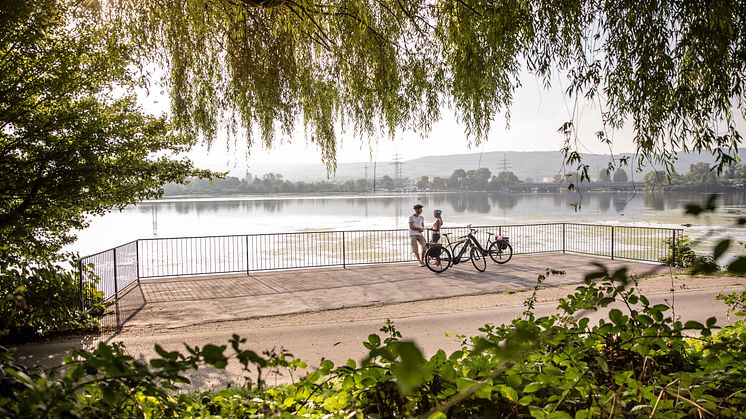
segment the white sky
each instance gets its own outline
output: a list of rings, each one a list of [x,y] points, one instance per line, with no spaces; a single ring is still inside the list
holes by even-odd
[[[565,140],[558,130],[563,123],[571,119],[572,111],[575,101],[564,97],[556,79],[553,87],[547,91],[534,77],[526,77],[523,81],[523,86],[516,91],[511,111],[510,129],[506,129],[503,115],[498,116],[493,122],[488,139],[479,146],[469,148],[464,127],[457,122],[452,110],[443,108],[442,115],[443,119],[434,125],[433,129],[425,139],[412,132],[398,132],[394,139],[382,138],[372,145],[372,157],[367,143],[349,135],[341,137],[338,143],[338,163],[381,161],[390,161],[396,153],[403,161],[431,155],[443,155],[493,151],[559,151]],[[228,152],[225,140],[215,142],[209,151],[203,146],[197,147],[187,155],[200,167],[216,170],[241,170],[247,167],[293,164],[321,164],[321,154],[315,144],[306,143],[299,123],[299,129],[289,142],[282,143],[278,142],[269,150],[258,144],[253,145],[248,161],[245,155],[245,144],[239,139],[238,148],[231,146]],[[581,153],[608,153],[609,149],[597,140],[595,134],[600,128],[601,116],[597,106],[579,99],[576,110]],[[613,140],[613,153],[634,152],[630,131],[608,133]],[[150,97],[140,97],[144,108],[154,111],[162,111],[167,99],[151,93]]]

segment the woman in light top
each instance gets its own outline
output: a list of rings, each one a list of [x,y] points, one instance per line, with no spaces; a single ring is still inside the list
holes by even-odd
[[[436,209],[433,213],[435,220],[431,229],[432,233],[432,243],[438,243],[441,235],[440,233],[440,229],[443,225],[443,221],[441,216],[442,212],[440,209]]]

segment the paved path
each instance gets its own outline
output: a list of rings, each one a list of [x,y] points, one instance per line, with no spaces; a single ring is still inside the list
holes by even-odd
[[[30,364],[40,364],[48,367],[57,365],[72,347],[90,347],[101,340],[125,341],[134,348],[136,341],[141,348],[152,347],[154,342],[170,341],[179,342],[190,341],[207,332],[221,331],[224,335],[215,343],[225,343],[232,331],[247,335],[253,331],[266,330],[269,342],[285,319],[293,325],[311,323],[314,317],[321,317],[320,323],[345,320],[354,308],[368,307],[356,315],[380,325],[383,318],[416,316],[423,318],[448,311],[495,309],[502,307],[520,307],[527,294],[514,291],[533,289],[538,277],[550,269],[566,271],[564,275],[551,275],[544,281],[542,294],[567,294],[567,287],[582,283],[586,274],[598,270],[596,263],[603,264],[610,272],[625,266],[631,274],[643,275],[670,272],[666,266],[559,253],[517,255],[506,265],[490,264],[484,273],[477,272],[470,263],[456,266],[441,274],[436,274],[413,263],[382,264],[378,265],[268,272],[234,275],[143,280],[140,287],[134,287],[125,294],[120,303],[122,319],[127,319],[122,331],[113,335],[74,337],[44,344],[26,345],[17,348],[17,359]],[[662,289],[671,288],[669,276],[660,278]],[[304,354],[311,360],[318,356],[295,347],[296,354]],[[378,327],[368,327],[365,333],[374,332]],[[370,310],[383,311],[375,316]],[[327,346],[320,348],[327,355]]]
[[[209,323],[247,319],[259,317],[435,299],[529,289],[536,285],[538,276],[550,269],[563,270],[565,275],[549,277],[543,284],[548,287],[581,283],[587,273],[597,270],[593,263],[601,263],[611,271],[627,266],[632,274],[664,273],[669,271],[665,266],[558,253],[518,255],[505,265],[490,264],[484,273],[476,271],[470,262],[455,266],[439,275],[414,263],[400,263],[332,268],[261,272],[245,274],[182,278],[143,280],[140,288],[133,289],[122,301],[123,318],[128,319],[123,328],[168,330]]]

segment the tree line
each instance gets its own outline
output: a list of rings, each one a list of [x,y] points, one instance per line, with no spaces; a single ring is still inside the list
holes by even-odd
[[[681,190],[704,189],[709,191],[718,190],[739,189],[743,188],[746,183],[746,164],[730,165],[719,176],[715,170],[706,163],[697,163],[691,165],[688,173],[682,175],[674,172],[668,173],[664,171],[655,171],[647,173],[644,178],[644,184],[647,189],[660,190]]]
[[[164,193],[171,196],[186,194],[275,193],[351,192],[368,192],[373,190],[380,191],[394,191],[414,186],[419,190],[434,190],[438,191],[455,190],[499,190],[501,186],[520,183],[518,177],[513,172],[501,172],[494,176],[487,167],[474,170],[457,169],[448,177],[432,177],[422,176],[412,185],[410,180],[397,180],[387,175],[375,180],[365,179],[353,179],[341,181],[323,181],[309,182],[301,181],[293,182],[284,178],[280,173],[267,173],[260,176],[253,176],[248,174],[243,178],[232,176],[213,180],[196,178],[190,179],[188,183],[182,184],[168,184],[164,186]]]
[[[414,186],[419,191],[500,191],[503,187],[525,183],[542,183],[529,177],[521,181],[512,171],[501,171],[494,175],[488,168],[466,170],[458,168],[448,177],[434,177],[422,176],[412,183],[410,179],[397,180],[387,175],[375,180],[362,178],[340,181],[290,181],[278,173],[268,173],[258,176],[247,175],[243,178],[232,176],[212,179],[200,178],[190,178],[187,183],[181,184],[171,183],[164,186],[164,194],[168,196],[203,194],[225,194],[242,193],[251,194],[274,193],[324,193],[347,192],[369,192],[375,190],[379,192],[402,190]],[[651,171],[644,176],[643,180],[645,189],[671,190],[714,188],[721,190],[742,188],[746,181],[746,165],[729,165],[720,175],[707,163],[701,162],[691,165],[688,173],[680,174],[673,172],[669,174],[664,171]],[[600,170],[596,178],[589,181],[592,183],[616,183],[629,182],[630,178],[624,168],[617,168],[612,171],[604,169]],[[578,172],[553,175],[552,182],[578,185],[588,180],[583,180]]]
[[[497,191],[506,186],[535,181],[531,177],[521,181],[513,171],[501,171],[493,175],[492,171],[486,168],[467,170],[459,168],[454,170],[450,176],[420,177],[413,183],[410,179],[398,180],[386,175],[376,180],[360,178],[341,181],[320,181],[310,182],[300,181],[294,182],[284,178],[280,173],[268,173],[258,176],[247,175],[243,178],[232,176],[214,179],[193,178],[184,184],[171,183],[164,186],[164,192],[167,196],[200,194],[263,193],[315,193],[344,192],[369,192],[374,190],[380,192],[401,190],[414,187],[420,191]],[[570,181],[579,182],[579,175],[574,173],[566,175],[555,175],[553,180],[556,184]],[[626,172],[619,167],[613,174],[613,182],[626,182],[628,178]],[[603,177],[599,174],[599,181],[605,181]],[[610,179],[608,173],[605,177]]]

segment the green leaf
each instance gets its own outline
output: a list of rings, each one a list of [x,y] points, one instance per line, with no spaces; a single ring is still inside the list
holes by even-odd
[[[264,358],[259,355],[255,352],[251,350],[242,350],[238,353],[237,357],[242,365],[246,368],[248,367],[249,363],[255,364],[262,368],[268,366],[268,361]]]
[[[731,240],[725,239],[727,240],[723,240],[717,244],[714,250],[713,254],[713,258],[714,260],[718,260],[729,248],[731,244]]]
[[[634,317],[636,321],[638,321],[643,327],[647,327],[651,325],[654,321],[650,316],[642,314],[639,314]]]
[[[381,343],[381,341],[380,337],[376,334],[370,334],[368,337],[368,342],[373,348],[380,347]]]
[[[598,306],[603,307],[605,307],[614,302],[616,300],[612,297],[605,297],[601,299],[600,299],[598,303]]]
[[[538,382],[533,382],[526,385],[523,389],[523,393],[533,393],[543,388],[543,384]]]
[[[202,349],[201,353],[204,358],[205,362],[215,367],[220,369],[224,369],[227,365],[227,359],[224,354],[225,348],[226,350],[226,345],[217,346],[212,344],[208,344]]]
[[[608,272],[604,270],[605,271],[593,272],[589,273],[585,275],[585,279],[586,283],[595,281],[596,280],[604,278],[608,276]]]
[[[549,419],[573,419],[573,417],[567,413],[563,411],[554,411],[556,412],[552,412],[546,417]]]
[[[704,325],[701,323],[697,321],[689,320],[684,323],[684,328],[687,329],[695,329],[699,330],[704,329]]]
[[[512,402],[517,402],[519,398],[517,392],[514,388],[509,386],[508,386],[503,385],[499,386],[499,391],[501,395]]]
[[[522,381],[521,377],[517,374],[506,374],[505,377],[506,383],[510,386],[514,388],[518,388],[522,385]]]
[[[670,306],[665,304],[657,304],[653,306],[652,309],[658,311],[662,313],[663,312],[670,310]]]
[[[168,359],[176,359],[179,353],[178,351],[170,352],[163,349],[159,344],[155,344],[154,348],[157,354],[163,358]]]
[[[606,361],[603,357],[597,357],[596,359],[597,363],[603,372],[608,373],[609,373],[609,369],[608,365]]]
[[[334,368],[334,364],[331,360],[325,359],[321,361],[320,370],[324,371],[324,373],[328,373]]]
[[[609,312],[609,319],[615,324],[621,326],[626,324],[628,320],[628,317],[622,314],[622,312],[618,309],[611,309]]]

